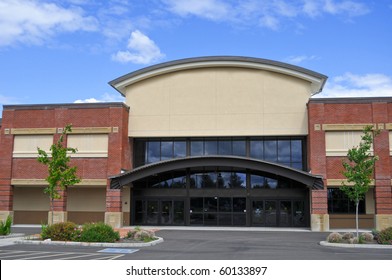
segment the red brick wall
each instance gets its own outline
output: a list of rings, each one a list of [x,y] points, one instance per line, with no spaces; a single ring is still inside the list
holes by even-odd
[[[113,132],[109,133],[108,158],[72,158],[71,165],[76,165],[78,169],[77,175],[84,179],[106,179],[110,176],[120,173],[121,169],[129,169],[131,165],[130,158],[130,147],[127,133],[128,127],[128,108],[118,103],[109,103],[107,104],[89,104],[81,105],[71,104],[65,105],[9,106],[5,106],[3,113],[3,119],[1,131],[0,148],[0,210],[5,210],[12,211],[12,207],[13,193],[11,183],[11,179],[44,179],[47,175],[47,169],[34,158],[12,158],[13,144],[13,135],[4,133],[4,129],[21,128],[61,128],[68,124],[72,124],[73,128],[80,127],[107,127],[118,128],[118,132]],[[108,190],[107,203],[108,209],[113,210],[121,211],[121,191],[117,190]],[[66,199],[66,192],[63,199],[56,202],[56,208],[60,211],[65,211]],[[55,134],[54,143],[59,138],[60,134]],[[113,199],[117,201],[120,196],[120,201],[112,204]]]
[[[345,157],[326,157],[325,152],[325,133],[321,130],[322,124],[362,124],[366,123],[381,124],[392,123],[392,100],[366,99],[351,99],[351,102],[347,99],[329,99],[319,100],[312,100],[308,103],[309,125],[308,147],[309,147],[308,159],[309,167],[314,174],[321,174],[325,179],[345,179],[341,172],[343,170],[341,162]],[[379,159],[376,163],[374,175],[375,183],[376,214],[392,214],[392,203],[391,180],[392,177],[391,158],[389,150],[389,131],[381,128],[381,133],[374,139],[374,150]],[[322,199],[320,194],[312,194],[312,213],[318,213],[323,208],[326,198]],[[315,130],[315,124],[319,125],[320,130]]]

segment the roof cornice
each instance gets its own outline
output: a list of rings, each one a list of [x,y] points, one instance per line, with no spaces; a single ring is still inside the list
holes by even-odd
[[[109,84],[122,94],[125,96],[125,88],[137,82],[156,76],[178,71],[201,68],[216,67],[229,67],[246,68],[264,70],[275,72],[292,76],[305,80],[311,83],[312,95],[321,92],[327,79],[327,76],[307,69],[289,64],[276,61],[258,58],[235,56],[208,56],[206,57],[199,57],[176,60],[150,66],[127,74],[109,82]]]

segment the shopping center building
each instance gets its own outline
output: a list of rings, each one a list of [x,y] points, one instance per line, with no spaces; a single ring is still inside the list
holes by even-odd
[[[50,145],[58,140],[65,125],[72,124],[73,131],[66,137],[66,145],[79,149],[70,162],[77,167],[81,182],[66,189],[55,203],[54,220],[80,222],[104,221],[116,227],[130,225],[180,226],[296,227],[309,228],[315,231],[325,231],[335,228],[353,228],[355,224],[355,207],[339,188],[345,180],[342,174],[342,161],[350,148],[359,143],[363,128],[369,124],[381,130],[375,139],[372,152],[380,158],[376,163],[372,185],[359,207],[360,228],[384,228],[392,225],[392,170],[391,166],[392,144],[392,98],[317,98],[327,80],[326,76],[307,69],[275,61],[256,58],[219,56],[192,58],[168,62],[137,70],[111,81],[110,85],[125,97],[125,103],[12,105],[4,105],[0,127],[0,218],[4,219],[9,215],[13,216],[14,224],[40,224],[48,222],[49,208],[49,197],[42,192],[46,185],[47,168],[37,161],[37,147],[49,150]]]

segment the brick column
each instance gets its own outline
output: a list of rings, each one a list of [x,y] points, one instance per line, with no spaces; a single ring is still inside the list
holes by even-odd
[[[59,191],[59,193],[61,197],[58,199],[54,199],[53,204],[53,214],[51,210],[50,210],[48,214],[48,224],[52,224],[52,213],[53,215],[53,223],[56,224],[54,223],[66,222],[67,220],[67,190],[63,190],[65,191]]]
[[[10,184],[10,180],[6,180],[0,179],[0,221],[4,221],[8,218],[6,217],[10,216],[13,218],[13,188]]]
[[[108,185],[106,192],[106,206],[105,219],[105,223],[108,224],[114,228],[118,228],[122,227],[123,223],[122,201],[122,189],[116,189],[112,190]],[[107,181],[110,182],[110,180]]]
[[[13,113],[14,112],[3,111],[3,119],[2,126],[0,132],[0,184],[0,221],[5,221],[9,215],[13,218],[14,213],[13,210],[13,188],[11,184],[12,168],[13,135],[10,134],[10,125]]]
[[[320,103],[308,103],[308,120],[309,125],[308,130],[309,130],[308,137],[308,166],[312,173],[313,174],[322,175],[324,179],[324,190],[311,190],[310,198],[311,222],[311,227],[312,231],[329,231],[329,222],[327,192],[326,181],[327,177],[326,170],[326,158],[325,137],[325,133],[322,129],[322,125],[324,122],[324,104]]]
[[[374,138],[374,152],[379,158],[375,165],[374,177],[375,179],[375,187],[374,191],[375,201],[375,209],[376,213],[375,218],[375,226],[377,230],[392,226],[392,205],[391,172],[391,160],[389,148],[389,131],[384,129],[385,123],[388,123],[388,107],[387,103],[382,102],[372,103],[373,115],[373,121],[380,130],[380,134]]]

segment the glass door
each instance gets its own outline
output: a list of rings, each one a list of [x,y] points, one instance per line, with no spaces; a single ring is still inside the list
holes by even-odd
[[[160,221],[162,225],[169,225],[173,223],[173,201],[161,201],[160,209],[161,213],[160,217]]]
[[[265,226],[272,227],[277,226],[277,201],[270,200],[266,200],[265,203]]]
[[[252,215],[251,213],[252,225],[255,226],[263,226],[265,223],[264,200],[256,200],[252,202]]]
[[[305,206],[305,202],[302,200],[298,201],[293,201],[293,216],[294,214],[293,221],[293,226],[298,227],[305,227],[306,225]]]
[[[292,201],[280,201],[279,204],[279,226],[284,227],[291,227],[292,225]]]
[[[154,200],[147,201],[146,225],[147,224],[158,224],[158,201]]]

